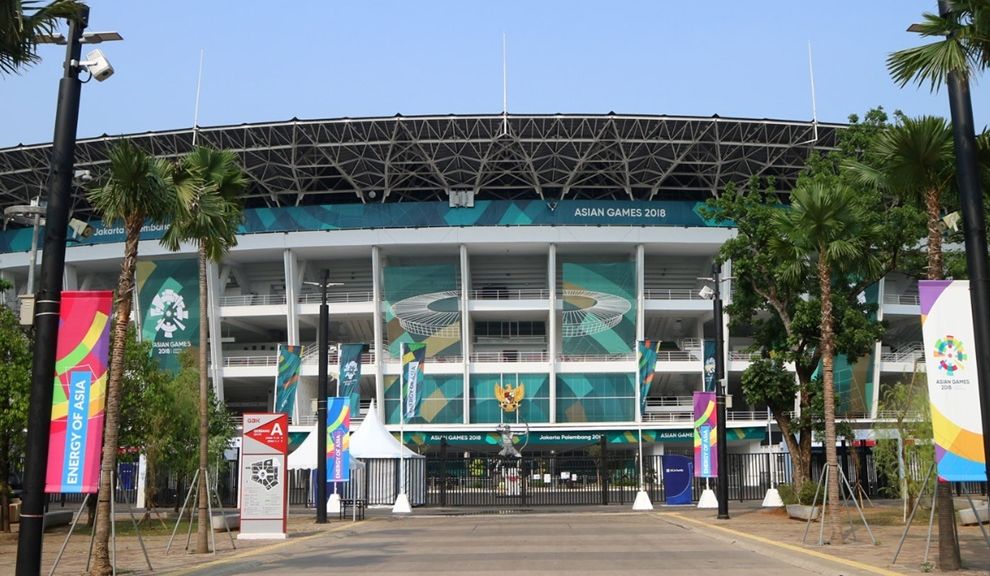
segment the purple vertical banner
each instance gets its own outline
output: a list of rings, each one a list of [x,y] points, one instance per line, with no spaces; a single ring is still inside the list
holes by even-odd
[[[350,403],[349,398],[341,397],[327,397],[327,452],[326,456],[327,464],[327,482],[349,482],[349,462],[350,458],[349,449]]]
[[[712,392],[701,392],[697,391],[693,393],[694,443],[694,476],[699,477],[710,478],[718,476],[717,451],[717,427],[716,394]]]

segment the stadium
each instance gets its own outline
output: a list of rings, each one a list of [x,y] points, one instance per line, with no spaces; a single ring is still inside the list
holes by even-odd
[[[495,427],[506,418],[493,391],[496,385],[525,385],[519,416],[529,431],[528,451],[566,450],[605,439],[633,449],[640,426],[650,454],[687,453],[692,447],[692,392],[703,388],[705,341],[715,338],[712,301],[699,296],[720,245],[733,234],[732,228],[705,220],[698,206],[733,183],[745,185],[751,177],[773,178],[779,190],[791,190],[810,152],[832,150],[844,125],[760,119],[609,115],[465,115],[304,120],[198,129],[198,144],[234,151],[250,181],[239,242],[226,259],[209,271],[209,300],[186,308],[210,307],[211,373],[217,392],[234,413],[273,410],[278,345],[304,345],[301,380],[293,423],[303,425],[315,422],[318,312],[324,271],[329,273],[330,343],[366,343],[361,362],[360,405],[363,414],[373,398],[389,430],[399,430],[399,343],[423,342],[428,345],[421,413],[405,427],[407,443],[429,453],[444,443],[465,451],[494,450]],[[874,355],[854,366],[838,366],[840,413],[865,427],[876,419],[880,388],[909,371],[921,356],[916,289],[900,277],[887,277],[875,294],[891,340],[877,343]],[[86,182],[79,181],[73,199],[73,217],[93,225],[95,233],[70,244],[66,254],[65,289],[114,289],[122,254],[122,230],[100,222],[85,199]],[[765,449],[771,424],[765,407],[747,405],[739,380],[750,359],[748,334],[726,331],[724,355],[731,405],[728,412],[729,453],[754,453]],[[31,204],[45,189],[51,145],[21,146],[0,150],[0,203],[4,208]],[[143,230],[138,283],[145,282],[135,313],[146,336],[163,330],[151,317],[143,292],[158,290],[156,274],[181,287],[183,270],[195,269],[195,250],[170,253],[159,245],[162,227]],[[75,169],[98,183],[106,167],[108,147],[124,137],[159,157],[176,158],[192,149],[193,129],[85,139],[77,143]],[[21,218],[0,234],[0,276],[15,286],[2,297],[13,308],[29,290],[33,228]],[[661,341],[655,378],[641,419],[635,341]],[[732,280],[724,280],[722,298],[731,302]],[[334,345],[328,370],[335,379],[338,368]],[[731,277],[731,261],[722,267],[721,276]]]

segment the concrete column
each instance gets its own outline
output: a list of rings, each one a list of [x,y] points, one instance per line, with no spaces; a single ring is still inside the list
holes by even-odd
[[[221,325],[221,316],[219,302],[221,292],[223,288],[220,283],[217,264],[213,262],[207,262],[207,290],[208,302],[204,304],[209,313],[208,320],[209,330],[210,374],[212,378],[215,394],[220,401],[224,401],[223,372],[223,359]]]
[[[870,400],[869,413],[871,419],[876,419],[879,407],[879,396],[882,356],[882,347],[883,343],[882,340],[876,342],[874,346],[874,358],[872,374],[874,384]],[[886,278],[882,278],[879,283],[877,299],[878,299],[877,320],[881,322],[884,318],[883,309],[883,303],[885,299],[886,287]]]
[[[286,322],[287,345],[298,345],[300,340],[299,331],[298,306],[298,297],[301,290],[301,277],[298,273],[297,255],[289,249],[283,250],[284,276],[287,313]]]
[[[557,422],[556,411],[557,385],[558,337],[557,317],[556,313],[557,307],[556,252],[556,244],[550,244],[548,251],[548,280],[549,302],[548,331],[549,381],[549,420],[551,424]]]
[[[78,271],[77,266],[68,264],[64,266],[63,285],[63,290],[79,290]]]
[[[373,300],[374,304],[373,323],[373,348],[375,352],[375,395],[378,414],[382,422],[385,423],[384,390],[384,365],[387,358],[387,353],[384,347],[383,336],[383,317],[382,264],[381,250],[379,246],[373,246],[372,254]]]
[[[636,284],[637,304],[636,327],[636,337],[637,341],[645,339],[645,247],[642,243],[636,246]]]
[[[471,283],[471,274],[467,246],[461,243],[460,248],[461,288],[461,331],[463,362],[463,424],[470,424],[470,372],[472,344],[470,337],[470,318],[469,307]]]

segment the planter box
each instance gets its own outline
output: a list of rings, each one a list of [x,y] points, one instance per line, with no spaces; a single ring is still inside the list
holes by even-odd
[[[990,508],[986,502],[981,502],[973,501],[976,508],[976,514],[974,514],[974,510],[968,506],[962,509],[957,509],[957,513],[960,524],[965,525],[976,525],[977,523],[986,524],[990,518]]]
[[[791,504],[786,506],[787,513],[790,518],[805,520],[818,520],[820,513],[820,508],[816,506],[812,507],[812,506],[796,504]]]
[[[231,530],[238,530],[240,526],[240,511],[227,511],[222,515],[215,513],[211,519],[212,529],[215,531],[226,531],[224,523],[224,518],[226,518],[226,526]]]

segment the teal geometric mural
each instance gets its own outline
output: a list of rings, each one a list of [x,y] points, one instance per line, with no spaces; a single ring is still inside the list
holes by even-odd
[[[388,266],[384,268],[384,319],[389,342],[389,351],[393,357],[398,357],[401,343],[421,342],[427,344],[427,358],[461,355],[461,317],[457,268],[452,264],[437,264],[416,266]]]
[[[422,398],[419,408],[419,416],[406,420],[409,424],[463,424],[463,379],[461,375],[426,375],[422,387]],[[399,425],[399,377],[395,375],[385,375],[384,382],[386,423]]]
[[[524,374],[509,373],[505,374],[472,374],[470,380],[470,423],[491,423],[496,424],[502,422],[515,423],[516,413],[503,413],[493,391],[498,384],[515,387],[518,383],[524,385],[525,395],[518,411],[520,422],[533,423],[549,423],[550,393],[548,374]]]
[[[617,422],[634,420],[636,407],[635,398],[635,383],[636,375],[631,373],[614,373],[610,374],[557,374],[557,406],[556,417],[558,422],[564,423],[587,422]]]
[[[635,338],[636,300],[636,283],[635,264],[630,261],[617,262],[563,262],[563,307],[561,328],[562,348],[564,354],[581,355],[624,354],[632,351]]]

